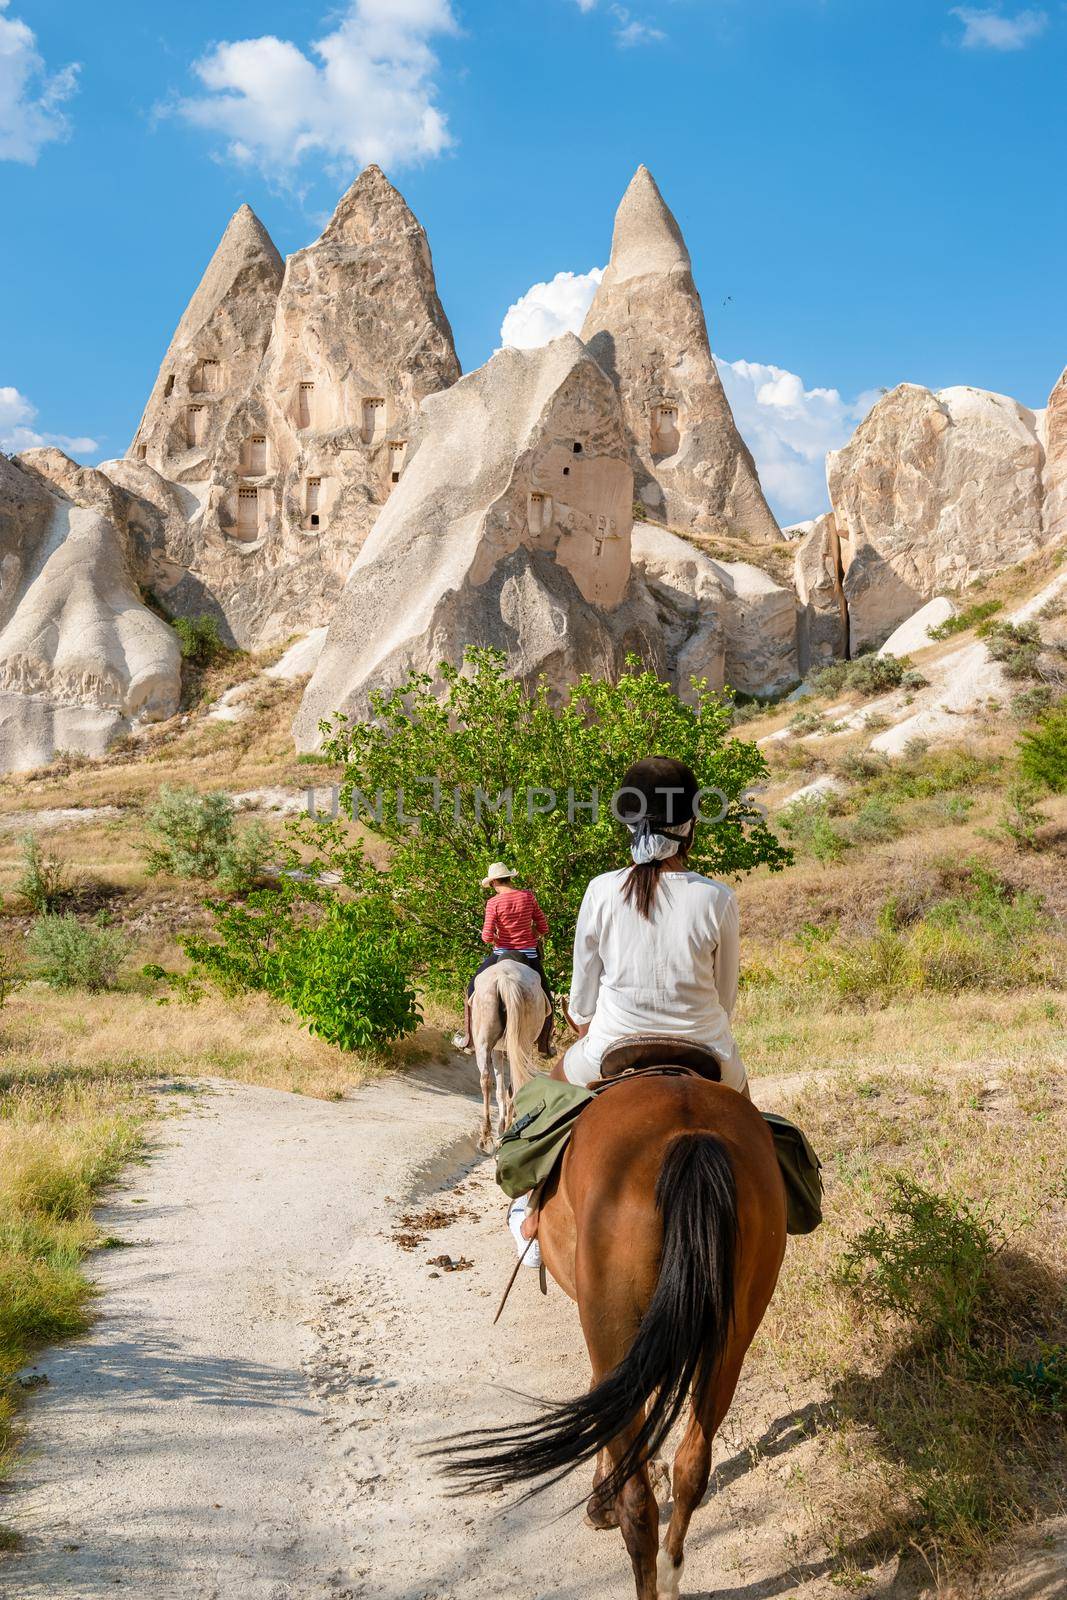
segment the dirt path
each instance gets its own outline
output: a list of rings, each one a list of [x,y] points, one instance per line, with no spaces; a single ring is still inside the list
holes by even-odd
[[[20,1597],[191,1596],[198,1600],[473,1600],[633,1594],[628,1562],[618,1534],[593,1534],[575,1516],[554,1520],[585,1488],[584,1476],[532,1505],[508,1510],[500,1498],[448,1502],[417,1449],[443,1430],[517,1415],[522,1407],[501,1385],[544,1396],[576,1391],[588,1378],[574,1309],[554,1286],[542,1300],[534,1273],[523,1272],[499,1326],[490,1323],[513,1256],[490,1166],[474,1149],[473,1068],[461,1062],[383,1082],[337,1104],[239,1085],[216,1083],[162,1124],[158,1149],[104,1214],[105,1229],[134,1247],[101,1252],[92,1265],[104,1295],[93,1332],[41,1359],[49,1380],[30,1407],[33,1449],[4,1513],[26,1536],[25,1552],[0,1564],[0,1588]],[[685,1593],[735,1600],[828,1594],[827,1563],[812,1554],[795,1473],[819,1446],[805,1431],[806,1400],[753,1377],[744,1387],[717,1452],[716,1496],[693,1524]],[[396,1240],[427,1209],[453,1219],[407,1250]],[[450,1272],[428,1263],[441,1254],[473,1265]]]

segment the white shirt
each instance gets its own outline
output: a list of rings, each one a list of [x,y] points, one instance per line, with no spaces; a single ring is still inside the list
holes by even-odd
[[[723,1062],[723,1082],[742,1090],[747,1080],[730,1027],[739,980],[739,920],[736,896],[728,886],[689,870],[661,873],[650,921],[622,897],[627,868],[594,877],[586,889],[577,922],[569,1010],[575,1024],[589,1023],[588,1034],[567,1052],[564,1071],[573,1082],[591,1082],[610,1043],[644,1032],[693,1039],[713,1049]]]

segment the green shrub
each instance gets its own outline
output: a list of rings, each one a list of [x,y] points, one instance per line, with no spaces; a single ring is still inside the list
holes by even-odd
[[[888,655],[866,654],[849,661],[837,661],[817,670],[809,675],[808,682],[819,694],[834,694],[841,691],[852,691],[868,696],[884,693],[900,686],[907,672],[911,671],[909,659]]]
[[[989,625],[984,633],[988,652],[992,659],[1002,664],[1006,676],[1014,680],[1039,676],[1039,663],[1043,646],[1039,630],[1034,622],[1015,624],[1007,622],[998,622]]]
[[[1019,768],[1024,779],[1030,783],[1052,793],[1067,793],[1067,700],[1041,717],[1038,726],[1024,734],[1019,742]]]
[[[847,825],[848,838],[854,843],[866,844],[882,842],[898,837],[904,831],[903,824],[891,805],[879,795],[868,798]]]
[[[174,617],[172,624],[179,638],[181,657],[195,666],[206,667],[230,653],[221,637],[216,617],[210,614],[202,614],[195,617]]]
[[[1051,685],[1044,683],[1036,683],[1014,695],[1010,703],[1010,709],[1012,716],[1021,721],[1030,721],[1039,717],[1053,706],[1054,697]]]
[[[365,914],[358,904],[335,904],[319,924],[298,930],[280,946],[275,989],[307,1023],[311,1032],[344,1050],[377,1049],[414,1031],[421,1019],[410,977],[411,958],[399,936],[383,937],[381,929],[367,926]]]
[[[929,630],[929,636],[932,640],[941,641],[968,630],[986,621],[1002,609],[1002,602],[998,600],[986,600],[967,607],[937,626]]]
[[[780,812],[778,820],[783,830],[798,847],[824,864],[839,860],[847,850],[849,842],[833,825],[826,800],[821,796],[811,794],[793,802]]]
[[[14,890],[36,914],[41,915],[54,911],[69,891],[70,886],[66,866],[60,858],[45,854],[35,834],[27,831],[20,839],[21,871]]]
[[[28,951],[39,977],[56,989],[84,989],[94,992],[115,988],[120,966],[129,945],[121,931],[98,919],[88,924],[80,922],[72,913],[61,914],[46,914],[37,918],[30,930],[27,941]]]
[[[861,1296],[865,1305],[888,1311],[908,1321],[921,1339],[961,1347],[969,1343],[980,1298],[989,1293],[992,1264],[1003,1239],[995,1225],[963,1198],[938,1194],[900,1173],[893,1178],[884,1221],[877,1222],[854,1239],[839,1267],[840,1281]]]
[[[146,869],[151,876],[166,872],[182,879],[215,880],[227,893],[242,893],[252,886],[261,872],[269,851],[269,836],[261,823],[253,823],[239,829],[235,826],[233,801],[222,793],[201,794],[192,786],[163,786],[145,821],[150,840],[146,856]]]

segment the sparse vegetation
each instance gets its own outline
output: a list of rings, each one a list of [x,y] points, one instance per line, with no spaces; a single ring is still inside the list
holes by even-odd
[[[26,832],[20,840],[21,870],[15,886],[15,893],[38,915],[50,913],[58,909],[71,887],[66,866],[59,857],[46,853],[33,832]]]
[[[983,631],[989,656],[1002,665],[1005,674],[1009,679],[1018,680],[1038,677],[1043,643],[1037,624],[1030,622],[1015,624],[1004,622],[996,622],[988,625]]]
[[[1054,709],[1050,708],[1039,720],[1037,726],[1022,735],[1019,751],[1019,768],[1023,779],[1049,793],[1056,794],[1067,793],[1067,699]]]
[[[945,621],[929,630],[929,638],[934,641],[942,641],[976,627],[987,621],[1002,609],[1003,601],[991,599],[967,606]]]

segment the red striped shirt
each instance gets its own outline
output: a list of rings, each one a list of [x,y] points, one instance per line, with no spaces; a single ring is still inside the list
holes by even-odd
[[[500,948],[519,950],[534,949],[538,938],[548,933],[548,923],[532,891],[517,889],[492,896],[487,905],[482,934],[483,941]]]

